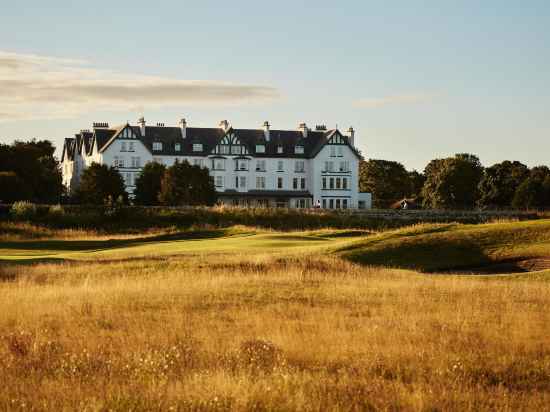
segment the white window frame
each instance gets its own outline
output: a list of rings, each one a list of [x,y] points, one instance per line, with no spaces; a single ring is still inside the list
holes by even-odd
[[[294,150],[295,154],[304,154],[304,146],[300,145],[296,145]]]
[[[265,145],[256,145],[256,153],[265,153],[265,149],[266,149]]]
[[[153,142],[153,151],[162,151],[162,142]]]
[[[203,151],[203,147],[202,143],[193,143],[192,150],[194,152],[201,152]]]

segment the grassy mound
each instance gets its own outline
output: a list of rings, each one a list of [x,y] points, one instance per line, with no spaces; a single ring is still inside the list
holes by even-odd
[[[478,225],[444,224],[422,225],[381,233],[344,246],[338,251],[343,257],[357,263],[372,265],[388,266],[426,271],[433,271],[466,268],[510,260],[550,256],[550,220],[495,223]]]

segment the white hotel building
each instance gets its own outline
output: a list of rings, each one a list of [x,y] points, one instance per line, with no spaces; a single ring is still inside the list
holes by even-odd
[[[331,209],[371,208],[370,194],[359,192],[358,172],[361,155],[354,145],[354,131],[351,127],[344,136],[338,129],[329,130],[319,125],[314,131],[301,124],[297,130],[272,130],[266,121],[261,129],[235,129],[224,119],[217,128],[204,128],[188,127],[185,119],[181,119],[177,127],[167,127],[162,124],[148,126],[142,117],[136,127],[128,124],[110,128],[107,123],[94,123],[93,130],[83,130],[72,138],[65,139],[62,156],[63,181],[69,192],[77,189],[82,171],[94,162],[117,167],[123,177],[130,197],[134,189],[136,179],[145,163],[155,161],[169,166],[178,160],[208,168],[216,186],[219,201],[231,205],[270,206],[298,208],[318,206]]]

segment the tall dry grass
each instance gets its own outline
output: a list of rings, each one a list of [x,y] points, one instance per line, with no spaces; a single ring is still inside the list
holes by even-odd
[[[360,267],[335,258],[309,255],[288,259],[242,255],[174,258],[167,260],[144,259],[109,263],[44,264],[0,267],[0,277],[7,280],[0,284],[0,409],[75,410],[496,410],[545,410],[550,404],[550,284],[531,280],[486,280],[481,278],[424,276],[411,272]]]

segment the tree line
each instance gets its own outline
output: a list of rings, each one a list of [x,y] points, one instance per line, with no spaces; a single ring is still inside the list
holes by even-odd
[[[505,161],[485,168],[476,155],[463,153],[451,157],[431,160],[422,172],[408,171],[400,162],[372,159],[360,163],[359,179],[360,191],[373,193],[374,208],[388,208],[404,199],[408,199],[425,208],[442,209],[503,209],[507,208],[538,209],[550,207],[550,169],[546,166],[529,167],[518,161]],[[89,204],[102,204],[115,201],[125,204],[129,201],[122,176],[116,168],[105,165],[93,164],[82,172],[79,188],[69,196],[64,190],[59,161],[54,157],[55,146],[48,140],[32,140],[27,142],[17,141],[10,145],[0,143],[0,202],[9,203],[21,200],[26,200],[37,203],[54,203],[67,202]],[[148,163],[136,179],[133,203],[143,205],[208,205],[216,203],[216,192],[212,178],[207,169],[184,162],[177,162],[170,168],[158,163]]]
[[[360,191],[373,193],[373,206],[377,208],[397,207],[404,198],[419,206],[435,209],[505,209],[509,208],[524,209],[541,209],[550,207],[550,169],[546,166],[537,166],[530,169],[524,164],[518,161],[504,161],[485,168],[475,154],[461,153],[452,157],[436,159],[429,162],[422,173],[415,171],[408,171],[400,162],[372,159],[360,162]]]
[[[176,161],[171,167],[155,162],[147,163],[135,181],[135,185],[133,203],[139,205],[166,205],[170,206],[187,205],[213,205],[217,199],[214,183],[207,168],[191,165],[186,161]],[[74,202],[84,204],[103,204],[115,201],[124,204],[128,203],[128,197],[122,176],[116,168],[94,163],[81,174],[80,184],[72,198]]]

